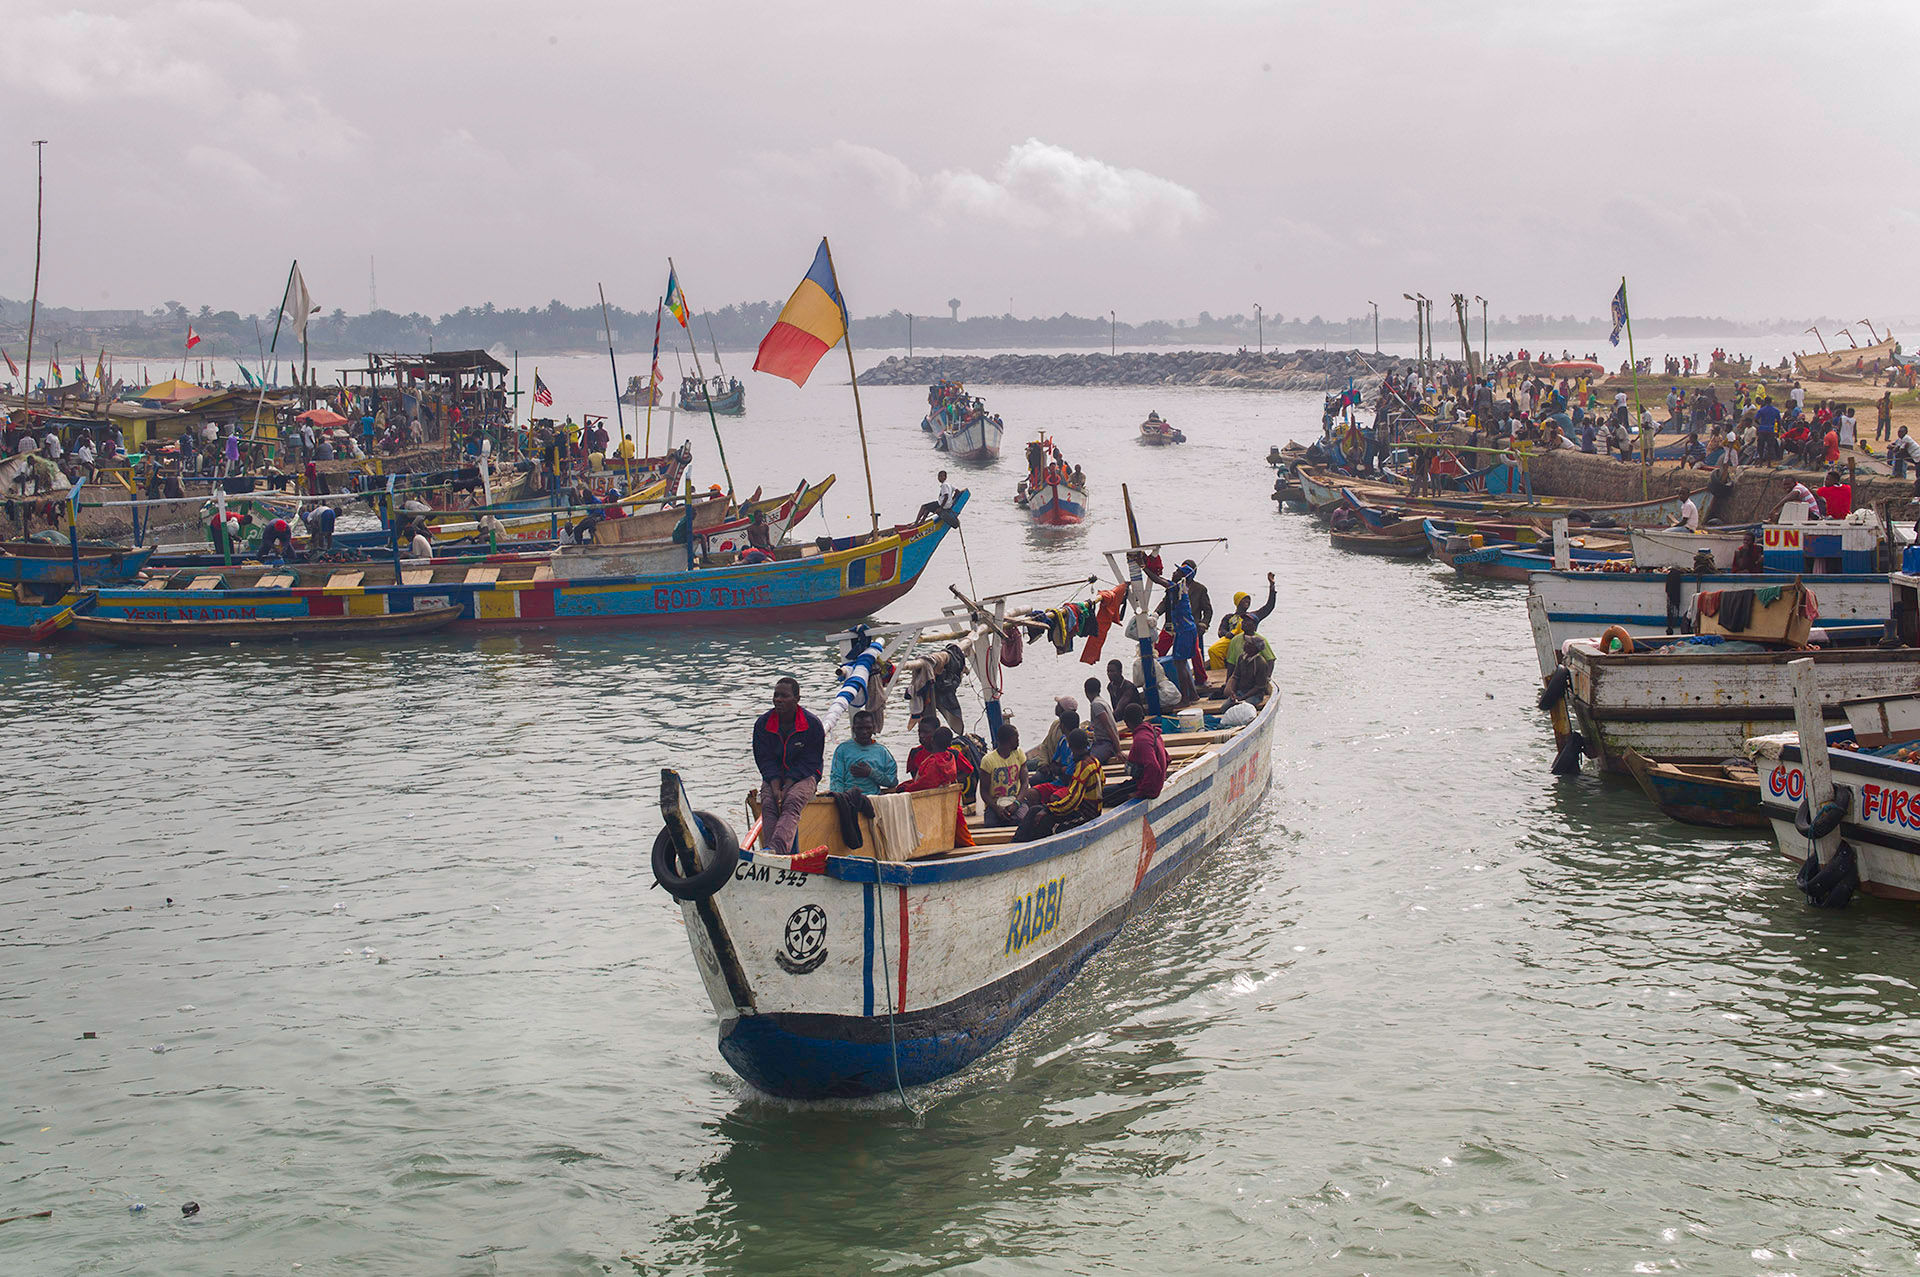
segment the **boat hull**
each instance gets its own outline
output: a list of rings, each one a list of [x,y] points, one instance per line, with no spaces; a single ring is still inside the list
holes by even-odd
[[[232,619],[143,621],[134,619],[76,616],[71,625],[78,637],[125,645],[166,646],[207,643],[363,640],[417,635],[443,628],[459,619],[460,609],[452,605],[385,614]]]
[[[911,589],[951,525],[946,520],[932,519],[870,544],[836,543],[835,550],[788,560],[638,575],[564,579],[427,583],[418,585],[200,590],[100,589],[93,615],[146,621],[227,620],[386,614],[452,604],[461,610],[452,628],[468,630],[518,627],[641,630],[713,624],[758,624],[845,620],[868,615]]]
[[[1662,570],[1676,567],[1689,572],[1694,568],[1696,556],[1702,550],[1710,552],[1715,568],[1724,571],[1731,567],[1734,555],[1743,542],[1747,528],[1737,530],[1693,532],[1677,529],[1634,529],[1629,536],[1635,565],[1644,570]]]
[[[744,851],[733,879],[704,905],[682,904],[683,918],[703,981],[720,1017],[719,1050],[731,1067],[759,1090],[807,1101],[883,1093],[898,1085],[917,1086],[948,1076],[982,1057],[1065,986],[1090,958],[1233,831],[1270,783],[1275,701],[1224,747],[1176,774],[1159,799],[1124,804],[1088,824],[1047,839],[921,862],[881,863],[858,857],[830,857],[826,874],[794,874]],[[814,931],[798,961],[791,935],[804,924]]]
[[[1703,775],[1704,767],[1686,771],[1676,766],[1656,763],[1629,750],[1623,757],[1624,764],[1649,799],[1669,817],[1682,823],[1713,828],[1763,828],[1769,823],[1761,807],[1757,782],[1740,782],[1723,775]]]
[[[1854,848],[1861,891],[1888,899],[1920,902],[1920,815],[1912,814],[1920,805],[1920,766],[1868,754],[1832,748],[1829,758],[1834,787],[1852,789],[1852,806],[1839,828],[1841,838]],[[1782,734],[1753,740],[1748,747],[1760,772],[1759,799],[1780,850],[1797,864],[1807,856],[1808,840],[1795,828],[1794,815],[1806,793],[1802,751],[1794,736]]]
[[[934,433],[935,447],[946,452],[954,460],[968,462],[989,462],[1000,458],[1005,426],[988,414]]]
[[[711,398],[711,410],[715,415],[744,415],[744,387],[738,387]],[[679,395],[678,406],[681,411],[707,412],[709,404],[707,393],[683,391]]]
[[[1028,515],[1033,523],[1043,526],[1068,526],[1080,524],[1086,517],[1088,505],[1087,496],[1084,492],[1059,483],[1042,483],[1039,487],[1030,491],[1027,504]]]
[[[1627,772],[1626,751],[1677,762],[1714,762],[1743,755],[1746,740],[1780,730],[1793,720],[1790,660],[1813,658],[1820,694],[1833,719],[1844,718],[1839,702],[1847,698],[1891,696],[1910,691],[1920,677],[1920,649],[1836,649],[1726,654],[1678,653],[1600,654],[1576,643],[1564,653],[1569,674],[1568,704],[1580,730],[1607,770]]]
[[[70,586],[75,584],[74,560],[69,547],[50,546],[30,553],[0,552],[0,583],[36,586]],[[158,547],[149,545],[108,551],[82,548],[79,558],[80,584],[117,584],[134,579]]]
[[[1531,594],[1541,599],[1546,608],[1551,642],[1556,649],[1572,639],[1593,637],[1611,625],[1620,625],[1636,638],[1667,635],[1667,574],[1663,572],[1607,572],[1545,570],[1527,575]],[[1813,590],[1820,612],[1820,624],[1827,627],[1885,625],[1891,595],[1885,573],[1806,576],[1802,582]],[[1795,578],[1784,574],[1751,575],[1726,573],[1683,576],[1678,583],[1678,611],[1683,615],[1697,592],[1788,584]]]

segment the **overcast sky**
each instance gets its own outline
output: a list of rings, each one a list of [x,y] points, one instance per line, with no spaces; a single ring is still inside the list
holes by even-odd
[[[1641,2],[1352,4],[1207,2],[774,4],[663,0],[608,5],[335,0],[293,4],[0,0],[0,294],[25,298],[32,282],[33,138],[48,138],[44,300],[63,305],[271,310],[293,256],[326,309],[366,310],[371,255],[382,308],[437,314],[467,304],[585,303],[602,281],[614,303],[651,306],[673,253],[696,308],[786,296],[827,233],[854,313],[893,310],[1038,314],[1118,312],[1124,320],[1231,312],[1358,316],[1370,297],[1397,314],[1403,292],[1486,294],[1495,313],[1600,313],[1624,273],[1639,315],[1920,315],[1920,3]]]

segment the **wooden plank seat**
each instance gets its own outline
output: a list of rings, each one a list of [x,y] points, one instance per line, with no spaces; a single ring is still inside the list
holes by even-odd
[[[216,574],[195,576],[185,588],[190,591],[210,591],[220,589],[222,585],[222,577]]]
[[[363,581],[365,576],[364,571],[337,571],[329,577],[325,589],[349,589],[359,587]]]
[[[255,583],[256,588],[271,589],[278,589],[291,588],[296,582],[296,574],[280,572],[262,574]]]
[[[402,569],[401,582],[403,586],[422,586],[431,584],[434,573],[432,568]]]
[[[464,579],[465,584],[495,584],[500,578],[500,569],[496,567],[475,567],[467,570]]]

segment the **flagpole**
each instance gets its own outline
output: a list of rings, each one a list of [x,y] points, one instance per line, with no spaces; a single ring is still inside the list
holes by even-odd
[[[645,456],[651,457],[651,415],[657,393],[659,379],[658,354],[661,320],[664,306],[662,298],[656,307],[656,330],[654,338],[646,407],[645,443],[643,450]]]
[[[829,267],[833,272],[835,291],[840,294],[843,326],[843,342],[846,348],[854,401],[856,408],[856,419],[863,458],[873,532],[878,534],[878,516],[862,410],[858,388],[858,378],[851,346],[851,331],[850,320],[838,282],[837,269],[833,265],[831,250],[827,237],[823,236],[823,246],[826,251]]]
[[[44,199],[44,147],[47,143],[45,139],[33,141],[36,151],[37,189],[36,204],[36,235],[33,285],[26,353],[26,361],[21,384],[21,403],[28,414],[26,424],[31,429],[30,409],[32,390],[31,371],[37,319],[37,304],[41,265]]]
[[[618,380],[613,341],[610,325],[610,318],[604,294],[604,285],[598,285],[603,312],[603,323],[605,327],[608,341],[608,351],[615,391],[616,420],[622,440],[626,439],[621,398],[622,389]],[[630,482],[630,465],[628,478]]]
[[[710,395],[704,376],[704,371],[697,354],[697,344],[692,337],[689,327],[682,325],[687,337],[691,354],[701,381],[703,397],[705,401],[716,443],[718,453],[727,482],[727,488],[730,498],[735,488],[731,476]],[[670,275],[677,284],[677,267],[669,256]],[[680,286],[681,304],[691,310],[686,301],[684,287]]]
[[[1651,439],[1642,425],[1642,411],[1637,369],[1631,325],[1631,304],[1628,298],[1624,310],[1624,322],[1629,350],[1629,359],[1634,401],[1634,423],[1636,431],[1641,434],[1643,461],[1643,499],[1648,498],[1652,457]],[[1621,296],[1626,299],[1626,279],[1624,275],[1621,280]]]
[[[285,310],[294,274],[297,269],[297,259],[293,259],[286,284],[283,288],[283,299],[276,317],[275,331],[269,349],[277,351],[277,340],[285,314]],[[262,357],[262,383],[250,432],[256,438],[267,389],[267,381],[265,373],[265,356],[263,352]]]

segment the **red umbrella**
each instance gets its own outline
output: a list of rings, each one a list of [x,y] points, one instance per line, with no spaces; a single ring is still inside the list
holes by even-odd
[[[346,424],[346,418],[323,408],[317,408],[296,416],[295,420],[308,422],[323,429],[329,429]]]

